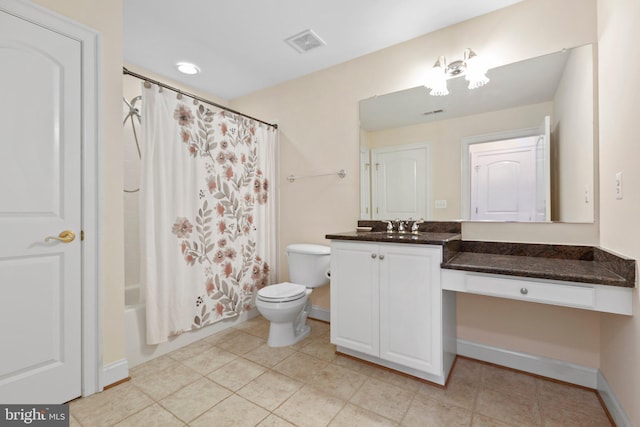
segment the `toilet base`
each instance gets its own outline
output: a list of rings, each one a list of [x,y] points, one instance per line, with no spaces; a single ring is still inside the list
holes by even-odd
[[[307,337],[310,331],[310,327],[307,323],[307,318],[311,308],[311,304],[309,300],[307,300],[304,306],[297,315],[294,321],[290,322],[279,322],[271,321],[267,345],[271,347],[282,347],[292,345]],[[311,293],[309,289],[307,295]]]
[[[309,335],[310,329],[309,325],[304,324],[301,329],[300,333],[296,334],[294,328],[294,322],[280,323],[271,322],[267,344],[270,347],[283,347],[295,344]]]

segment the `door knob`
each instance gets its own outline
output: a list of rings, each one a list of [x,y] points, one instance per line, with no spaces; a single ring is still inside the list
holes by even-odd
[[[52,240],[57,240],[63,243],[68,243],[72,242],[75,238],[75,233],[69,230],[66,230],[61,232],[58,236],[49,236],[45,238],[45,242],[48,242]]]

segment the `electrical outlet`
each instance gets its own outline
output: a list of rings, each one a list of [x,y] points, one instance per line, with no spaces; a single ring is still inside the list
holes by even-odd
[[[447,207],[447,200],[436,200],[435,203],[435,208],[439,209],[443,209]]]
[[[623,195],[622,182],[623,176],[622,172],[618,172],[615,176],[615,190],[616,198],[617,200],[621,200],[623,199]]]
[[[589,204],[590,200],[589,186],[585,185],[584,192],[584,202]]]

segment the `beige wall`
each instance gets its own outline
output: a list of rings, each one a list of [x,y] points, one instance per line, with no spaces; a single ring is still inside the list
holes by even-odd
[[[640,139],[638,135],[638,104],[640,97],[640,51],[636,43],[640,38],[640,3],[636,0],[598,0],[600,131],[600,192],[601,246],[640,261],[640,192],[637,187],[640,183]],[[634,293],[634,317],[602,315],[601,336],[601,370],[635,426],[640,426],[640,406],[637,401],[640,396],[640,336],[639,295],[637,289]],[[620,171],[624,173],[623,200],[616,200],[614,190],[614,175]],[[624,64],[624,70],[619,68],[619,64]]]
[[[558,194],[556,196],[557,206],[552,206],[558,221],[586,222],[594,220],[594,179],[593,169],[583,167],[594,164],[594,135],[597,131],[594,120],[594,90],[593,57],[595,53],[592,46],[588,45],[572,50],[554,99],[554,111],[551,128],[557,143],[555,152],[557,185]],[[585,188],[588,192],[588,199],[585,198]]]
[[[563,0],[561,8],[554,0],[527,0],[510,7],[395,46],[232,101],[232,107],[280,125],[279,168],[280,174],[279,253],[283,254],[285,245],[295,242],[329,243],[324,237],[326,233],[353,230],[359,215],[359,145],[358,100],[422,85],[425,73],[439,55],[457,59],[468,46],[485,57],[492,67],[580,45],[596,42],[596,0]],[[523,317],[511,331],[504,331],[504,324],[514,321],[509,315],[493,312],[491,299],[458,295],[458,307],[474,305],[474,312],[461,311],[459,322],[461,337],[484,343],[491,334],[491,344],[501,347],[593,366],[599,366],[599,334],[584,334],[582,324],[598,326],[600,314],[588,312],[580,313],[582,321],[580,325],[571,322],[559,328],[545,322],[543,331],[534,331],[530,325],[550,314],[547,306],[527,305]],[[598,244],[598,224],[504,224],[464,223],[463,238],[470,239],[558,243]],[[285,180],[287,175],[338,171],[342,167],[348,172],[347,178],[325,177],[298,181],[292,184]],[[553,307],[555,319],[575,316],[575,310]],[[287,276],[286,266],[282,262],[278,270],[283,281]],[[582,336],[585,341],[577,346],[575,336]]]
[[[102,84],[101,91],[103,99],[99,109],[102,113],[103,143],[100,152],[102,163],[102,240],[101,253],[103,316],[103,363],[107,364],[125,358],[124,338],[123,279],[123,211],[122,184],[123,167],[122,150],[121,101],[122,79],[122,0],[101,1],[97,0],[34,0],[38,4],[74,20],[101,33],[102,55],[100,59]]]

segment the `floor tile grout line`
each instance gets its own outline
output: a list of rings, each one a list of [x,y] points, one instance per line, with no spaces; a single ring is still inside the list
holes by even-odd
[[[132,384],[132,386],[152,400],[152,404],[148,405],[136,412],[136,414],[151,406],[155,403],[159,405],[164,408],[165,407],[160,404],[161,399],[157,399],[153,397],[147,393],[142,389],[134,384]],[[162,398],[163,399],[170,396],[175,393],[176,393],[181,389],[179,389],[169,395]],[[173,412],[169,411],[172,415],[177,417]],[[122,420],[118,422],[122,422],[124,420]]]
[[[477,405],[480,394],[481,385],[479,384],[474,387],[475,389],[474,393],[475,393],[471,410],[471,418],[470,425],[473,425],[473,422],[476,415],[480,413],[477,412]],[[478,375],[478,382],[481,383],[482,373],[481,369]]]
[[[544,426],[545,424],[544,413],[542,409],[542,405],[540,391],[540,383],[537,378],[536,380],[535,378],[535,388],[536,400],[538,411],[538,417],[540,422],[540,426]]]
[[[155,402],[174,416],[187,425],[203,414],[211,409],[233,394],[233,391],[228,389],[203,375],[201,378],[194,381],[177,390],[171,394],[160,399]],[[188,421],[184,422],[180,417],[167,407],[162,404],[161,401],[177,393],[181,390],[191,385],[200,380],[201,379],[205,379],[212,382],[230,392],[229,396],[228,396],[214,404],[194,418]]]
[[[402,425],[403,422],[409,412],[409,411],[411,408],[411,406],[415,400],[418,392],[417,389],[413,392],[413,394],[409,404],[405,410],[402,416],[398,422],[398,425]]]
[[[343,401],[343,405],[325,425],[325,427],[330,425],[333,420],[346,408],[349,403],[348,401]]]

